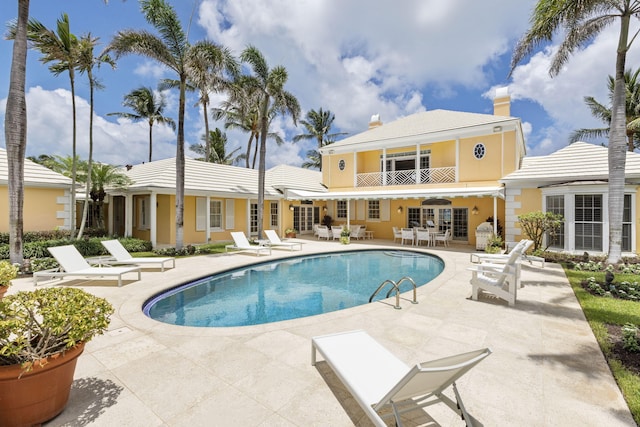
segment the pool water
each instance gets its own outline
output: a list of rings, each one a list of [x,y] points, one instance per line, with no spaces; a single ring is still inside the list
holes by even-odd
[[[205,327],[221,327],[254,325],[310,316],[344,309],[368,303],[371,295],[382,282],[388,279],[398,282],[404,276],[411,277],[418,286],[426,284],[442,272],[445,263],[439,258],[429,254],[409,251],[391,250],[359,250],[281,259],[224,272],[183,285],[156,296],[145,303],[143,310],[149,317],[162,322],[177,325]],[[407,280],[400,285],[401,292],[412,290],[412,286]],[[375,300],[386,298],[388,287],[381,291]]]

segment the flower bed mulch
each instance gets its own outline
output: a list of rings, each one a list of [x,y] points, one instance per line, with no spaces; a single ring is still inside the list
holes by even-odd
[[[609,339],[612,345],[611,350],[612,357],[618,360],[628,369],[638,375],[640,375],[640,353],[626,350],[623,345],[621,326],[617,325],[606,325],[608,330]]]

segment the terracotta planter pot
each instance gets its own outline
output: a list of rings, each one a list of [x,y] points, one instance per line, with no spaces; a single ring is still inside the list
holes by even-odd
[[[294,238],[296,237],[296,233],[286,233],[285,237],[290,238]]]
[[[42,423],[53,418],[63,411],[67,403],[74,375],[77,359],[84,350],[84,342],[67,351],[63,355],[55,355],[47,359],[47,363],[43,366],[36,365],[31,371],[23,373],[22,377],[18,378],[23,369],[18,365],[0,366],[0,427],[29,426]]]
[[[1,287],[0,285],[0,299],[2,299],[10,287],[2,285]]]

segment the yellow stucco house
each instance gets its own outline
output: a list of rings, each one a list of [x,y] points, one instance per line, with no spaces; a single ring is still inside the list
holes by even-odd
[[[450,229],[453,241],[475,245],[475,228],[490,217],[498,218],[501,225],[505,220],[505,191],[500,179],[519,169],[526,152],[520,118],[510,117],[510,98],[506,90],[499,90],[494,101],[494,115],[442,110],[425,111],[383,124],[377,116],[373,116],[368,130],[322,148],[323,161],[322,180],[329,191],[322,194],[293,190],[286,195],[290,200],[311,200],[325,203],[327,213],[338,223],[365,224],[376,238],[393,239],[392,227],[425,226],[431,220],[441,232]]]
[[[71,179],[29,160],[25,158],[24,167],[24,188],[23,231],[41,231],[57,229],[70,229],[69,219],[70,193],[72,185]],[[7,154],[5,149],[0,149],[0,232],[9,232],[9,226],[8,166],[7,161]]]
[[[244,231],[247,236],[257,239],[257,227],[258,170],[204,162],[186,158],[185,163],[184,244],[196,244],[231,240],[230,231]],[[175,245],[176,228],[175,219],[175,200],[176,176],[175,157],[133,166],[124,171],[133,182],[126,190],[110,190],[108,197],[108,230],[112,235],[129,236],[151,241],[154,247]],[[311,189],[315,191],[323,191],[320,172],[291,166],[281,165],[265,171],[265,198],[262,229],[275,229],[282,236],[285,229],[298,221],[302,212],[307,215],[307,207],[314,204],[293,204],[285,200],[284,193],[290,189]],[[311,210],[310,222],[319,221],[319,207]]]

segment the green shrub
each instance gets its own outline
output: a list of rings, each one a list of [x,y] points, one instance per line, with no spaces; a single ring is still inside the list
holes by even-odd
[[[622,328],[622,336],[623,348],[629,351],[634,352],[640,352],[640,343],[638,339],[638,327],[630,323],[626,323]]]
[[[50,257],[44,258],[37,258],[31,259],[30,264],[30,268],[32,272],[53,269],[59,266],[57,262],[54,258]]]

